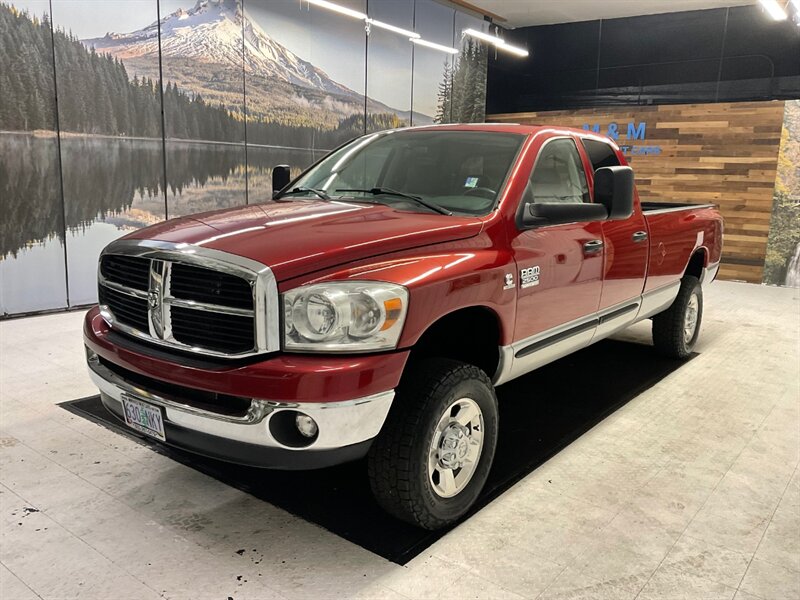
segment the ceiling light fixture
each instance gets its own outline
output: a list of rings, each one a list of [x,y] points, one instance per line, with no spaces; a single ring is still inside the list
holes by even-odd
[[[367,15],[358,11],[324,0],[307,0],[308,3],[320,7],[361,20],[366,20],[368,19]]]
[[[498,44],[497,47],[498,48],[505,51],[520,57],[528,57],[529,55],[528,50],[514,46],[509,44],[504,43],[502,44]]]
[[[400,34],[406,36],[410,39],[418,39],[421,37],[418,33],[407,30],[387,23],[382,22],[378,20],[369,18],[365,19],[367,24]]]
[[[470,28],[463,30],[463,33],[477,38],[482,40],[496,45],[501,45],[506,43],[502,38],[488,34],[487,33]]]
[[[775,0],[759,0],[762,6],[769,14],[773,19],[777,21],[786,20],[788,16],[784,8]]]
[[[525,57],[529,56],[529,52],[522,48],[506,43],[505,40],[497,36],[494,36],[484,32],[470,28],[463,30],[463,34],[468,35],[492,44],[500,49],[521,57]]]
[[[421,38],[409,38],[410,41],[416,44],[451,54],[456,54],[459,52],[457,49],[443,45],[428,41]]]

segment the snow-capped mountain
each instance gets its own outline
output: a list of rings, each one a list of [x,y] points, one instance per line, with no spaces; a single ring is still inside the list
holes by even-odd
[[[191,10],[180,9],[143,29],[129,33],[108,33],[104,37],[84,40],[84,44],[99,51],[112,54],[125,62],[158,57],[158,28],[161,27],[161,46],[163,56],[190,60],[200,64],[231,64],[240,67],[243,61],[242,33],[244,32],[244,65],[247,72],[294,85],[363,102],[363,96],[330,78],[323,70],[302,59],[267,35],[262,28],[245,14],[236,0],[199,0]]]

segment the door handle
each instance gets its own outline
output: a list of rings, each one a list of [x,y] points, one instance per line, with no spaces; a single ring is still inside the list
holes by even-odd
[[[586,254],[595,254],[602,251],[604,244],[602,240],[590,240],[592,241],[585,242],[583,246],[584,252]]]
[[[638,231],[632,234],[632,238],[633,242],[637,243],[640,242],[647,240],[649,234],[645,231]]]

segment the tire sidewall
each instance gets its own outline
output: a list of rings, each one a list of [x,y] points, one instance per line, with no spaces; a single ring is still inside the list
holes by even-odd
[[[421,497],[427,509],[434,517],[447,521],[460,518],[476,500],[484,485],[491,467],[496,446],[498,427],[497,401],[493,388],[477,378],[470,378],[462,381],[435,397],[429,406],[426,413],[421,433],[414,448],[417,480]],[[452,498],[443,498],[435,492],[428,475],[428,456],[437,424],[447,408],[460,398],[470,398],[476,402],[483,414],[483,445],[476,470],[465,488]]]
[[[703,300],[702,287],[699,282],[695,282],[687,294],[682,304],[680,315],[681,323],[681,332],[680,341],[684,356],[691,354],[699,336],[701,326],[703,311]],[[696,296],[698,301],[698,309],[697,319],[693,336],[687,343],[683,336],[683,326],[688,308],[689,303],[692,296]]]

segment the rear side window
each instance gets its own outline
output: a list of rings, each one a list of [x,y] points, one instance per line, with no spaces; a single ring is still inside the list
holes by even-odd
[[[619,166],[620,163],[612,146],[608,144],[594,140],[588,139],[582,139],[582,142],[592,165],[594,171],[603,167]]]
[[[530,178],[529,185],[525,192],[526,202],[543,203],[574,203],[589,202],[588,188],[582,163],[575,142],[571,139],[564,138],[551,141],[545,144],[541,150]]]

